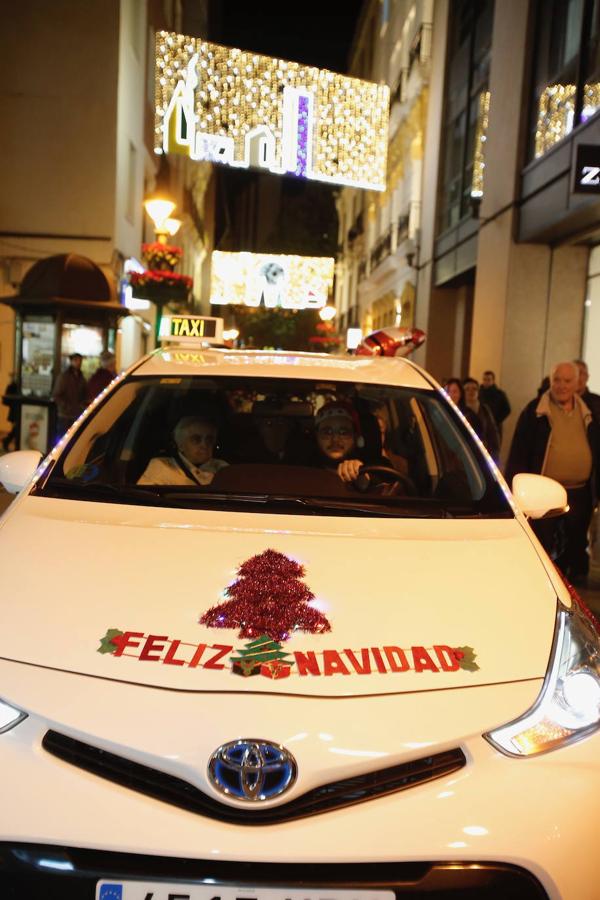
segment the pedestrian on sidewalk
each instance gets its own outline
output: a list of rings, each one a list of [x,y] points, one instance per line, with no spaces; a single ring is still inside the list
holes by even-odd
[[[455,377],[451,377],[443,381],[443,388],[447,394],[467,420],[473,429],[476,430],[477,420],[475,415],[472,410],[468,408],[465,402],[465,395],[461,379]]]
[[[600,395],[589,391],[587,386],[589,378],[589,372],[588,367],[585,361],[580,359],[573,360],[578,368],[579,377],[578,379],[577,392],[583,401],[590,410],[596,422],[600,425]]]
[[[16,373],[13,372],[9,375],[10,381],[5,390],[2,400],[3,405],[8,406],[8,421],[11,426],[9,433],[3,439],[3,447],[5,451],[9,450],[11,443],[14,443],[14,449],[19,449],[19,404],[13,399],[19,392]]]
[[[600,450],[600,428],[586,405],[576,392],[579,376],[578,368],[572,361],[564,361],[554,366],[551,373],[549,389],[528,404],[522,412],[517,423],[506,469],[506,477],[510,484],[515,474],[526,472],[542,474],[561,482],[567,492],[569,512],[557,519],[533,521],[532,526],[546,550],[569,580],[575,585],[585,584],[589,570],[588,533],[593,507],[597,496],[598,454]]]
[[[83,358],[81,354],[74,352],[69,357],[69,365],[57,378],[52,394],[52,398],[57,404],[57,437],[61,437],[85,408],[87,399],[86,386],[86,381],[81,370]]]
[[[87,384],[87,400],[89,404],[98,394],[107,387],[116,376],[115,361],[116,361],[115,354],[109,350],[103,350],[100,355],[100,366],[93,374],[90,378]]]
[[[511,407],[506,393],[496,384],[495,374],[492,370],[487,370],[483,373],[482,382],[479,391],[479,399],[483,403],[490,409],[494,418],[498,432],[500,443],[502,438],[502,424],[511,412]]]
[[[475,419],[473,427],[495,462],[499,461],[500,438],[497,426],[491,410],[486,404],[480,401],[479,383],[473,378],[466,378],[463,382],[464,400],[466,407],[472,412]]]

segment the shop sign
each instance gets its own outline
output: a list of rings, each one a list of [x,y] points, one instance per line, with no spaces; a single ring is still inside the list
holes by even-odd
[[[600,145],[578,144],[576,150],[576,162],[573,193],[579,193],[600,194]]]

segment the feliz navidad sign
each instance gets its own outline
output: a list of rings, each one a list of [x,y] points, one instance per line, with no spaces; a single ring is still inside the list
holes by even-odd
[[[390,644],[372,647],[294,651],[284,650],[283,643],[294,633],[324,634],[332,629],[325,615],[310,604],[316,597],[302,580],[305,571],[302,565],[279,552],[269,549],[243,563],[239,568],[236,580],[226,588],[224,602],[210,608],[200,619],[200,624],[214,628],[239,629],[238,637],[248,639],[244,647],[236,649],[232,644],[191,642],[161,634],[110,628],[100,640],[99,653],[169,666],[230,672],[243,677],[259,675],[273,679],[286,678],[293,674],[301,677],[312,676],[391,674],[407,672],[430,672],[477,671],[476,654],[470,646],[453,647],[445,644],[400,646]]]
[[[399,647],[394,645],[353,649],[325,649],[321,651],[283,651],[282,646],[265,635],[237,650],[230,644],[191,643],[165,635],[109,629],[101,640],[98,652],[145,662],[195,669],[225,671],[245,677],[260,675],[273,679],[286,678],[293,674],[303,677],[312,676],[391,674],[407,672],[430,672],[477,671],[476,654],[471,646],[453,647],[445,645]]]

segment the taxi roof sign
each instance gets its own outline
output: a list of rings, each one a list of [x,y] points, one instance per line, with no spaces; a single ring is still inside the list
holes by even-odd
[[[224,322],[223,318],[189,315],[170,315],[161,317],[159,336],[161,342],[173,344],[223,344],[223,326]]]

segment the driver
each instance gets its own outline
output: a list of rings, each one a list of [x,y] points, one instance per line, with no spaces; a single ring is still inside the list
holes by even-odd
[[[342,481],[351,482],[355,480],[363,464],[362,460],[358,458],[357,448],[362,444],[359,419],[355,411],[349,406],[343,402],[334,400],[327,403],[317,412],[315,423],[317,448],[319,457],[318,464],[326,468],[335,469]]]
[[[173,431],[173,438],[176,450],[172,457],[154,457],[136,483],[144,485],[196,485],[205,486],[211,483],[216,472],[229,464],[223,460],[213,457],[213,453],[217,439],[217,427],[209,419],[199,416],[184,416],[177,423]]]

